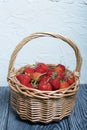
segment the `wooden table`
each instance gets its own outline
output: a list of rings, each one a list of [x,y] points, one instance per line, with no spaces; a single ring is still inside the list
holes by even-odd
[[[87,86],[85,83],[84,85],[82,84],[79,89],[77,95],[76,99],[75,106],[70,116],[65,118],[60,121],[54,122],[47,124],[36,123],[32,123],[28,121],[24,121],[19,118],[19,117],[14,111],[11,106],[10,101],[10,92],[9,87],[0,87],[0,130],[87,130]]]

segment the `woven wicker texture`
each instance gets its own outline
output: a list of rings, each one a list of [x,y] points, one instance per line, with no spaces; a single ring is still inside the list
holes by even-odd
[[[29,120],[33,122],[40,122],[47,123],[52,121],[59,120],[69,115],[72,111],[74,106],[76,94],[78,90],[80,73],[82,62],[82,60],[80,52],[78,48],[74,42],[67,38],[59,34],[39,32],[40,33],[35,33],[23,39],[16,47],[11,57],[8,71],[8,75],[7,79],[10,87],[11,89],[11,102],[13,107],[20,117],[25,120]],[[31,65],[27,65],[23,67],[22,67],[18,70],[14,68],[14,64],[18,53],[22,48],[25,44],[29,43],[30,40],[37,38],[39,38],[40,37],[52,37],[63,40],[66,43],[70,45],[73,49],[75,53],[76,59],[76,66],[74,71],[75,79],[75,83],[72,84],[72,85],[65,89],[61,89],[53,91],[42,91],[35,89],[28,88],[23,85],[19,83],[15,77],[16,74],[21,72],[28,66],[30,66]],[[55,65],[51,64],[47,65],[50,67],[55,67]]]

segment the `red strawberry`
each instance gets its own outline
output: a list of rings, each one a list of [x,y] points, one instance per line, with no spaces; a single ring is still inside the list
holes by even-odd
[[[47,72],[48,68],[48,66],[44,63],[38,63],[35,69],[36,72],[43,73]]]
[[[40,83],[38,87],[39,90],[46,91],[52,91],[52,86],[48,83]]]
[[[22,79],[23,74],[20,74],[16,75],[17,80],[21,81]]]
[[[34,69],[29,67],[27,68],[25,68],[24,73],[30,75],[30,76],[34,73]]]
[[[63,72],[58,72],[57,75],[58,73],[58,78],[59,80],[63,80],[63,79],[65,75],[65,73]]]
[[[57,73],[61,73],[59,72],[64,73],[65,73],[66,68],[65,67],[64,65],[60,64],[59,64],[55,67],[54,71]]]
[[[25,85],[29,88],[33,88],[31,84],[29,83]]]
[[[40,83],[48,83],[51,77],[47,76],[44,76],[46,77],[42,77],[40,80]]]
[[[53,87],[54,90],[55,88],[55,90],[60,88],[60,82],[58,78],[53,78],[55,79],[51,79],[50,82]]]
[[[72,74],[68,79],[68,81],[69,85],[73,84],[75,81],[75,76]]]
[[[60,89],[63,89],[69,87],[69,83],[68,82],[63,80],[63,81],[60,82]]]
[[[64,77],[66,69],[64,65],[60,64],[59,64],[55,67],[54,71],[55,69],[55,71],[58,75],[59,80],[62,80]]]
[[[28,75],[22,74],[17,75],[16,77],[20,82],[21,84],[25,85],[29,83],[31,79],[30,78]]]
[[[54,71],[53,69],[48,69],[47,73],[46,74],[47,76],[51,76]]]

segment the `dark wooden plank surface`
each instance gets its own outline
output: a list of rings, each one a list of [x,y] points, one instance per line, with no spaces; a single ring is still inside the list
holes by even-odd
[[[0,87],[0,130],[6,130],[8,118],[8,114],[9,110],[8,111],[9,107],[9,95],[10,97],[9,92],[9,88],[7,87],[2,87],[4,88]]]
[[[70,116],[63,119],[61,121],[49,123],[50,124],[33,123],[32,123],[28,121],[24,121],[19,118],[19,117],[14,111],[11,106],[10,101],[10,92],[8,87],[0,87],[0,130],[19,130],[17,129],[22,130],[87,130],[87,86],[85,83],[84,85],[80,85],[80,87],[78,91],[76,99],[75,106]]]

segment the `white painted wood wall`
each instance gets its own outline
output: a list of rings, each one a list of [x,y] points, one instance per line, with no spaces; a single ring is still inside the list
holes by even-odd
[[[52,32],[59,33],[68,37],[74,41],[75,41],[81,52],[83,60],[83,64],[81,74],[81,83],[87,83],[87,31],[87,0],[0,0],[0,86],[6,86],[8,85],[7,80],[7,74],[10,57],[14,49],[18,43],[19,42],[25,37],[34,32],[41,32],[39,31],[48,32]],[[17,68],[28,63],[31,64],[35,62],[42,61],[49,63],[59,63],[59,62],[63,63],[67,66],[69,66],[72,70],[75,66],[75,57],[71,48],[70,48],[65,44],[59,40],[60,41],[53,39],[46,38],[48,39],[43,39],[39,38],[41,39],[34,40],[30,43],[32,44],[27,44],[21,51],[17,57],[17,59],[15,65]]]

